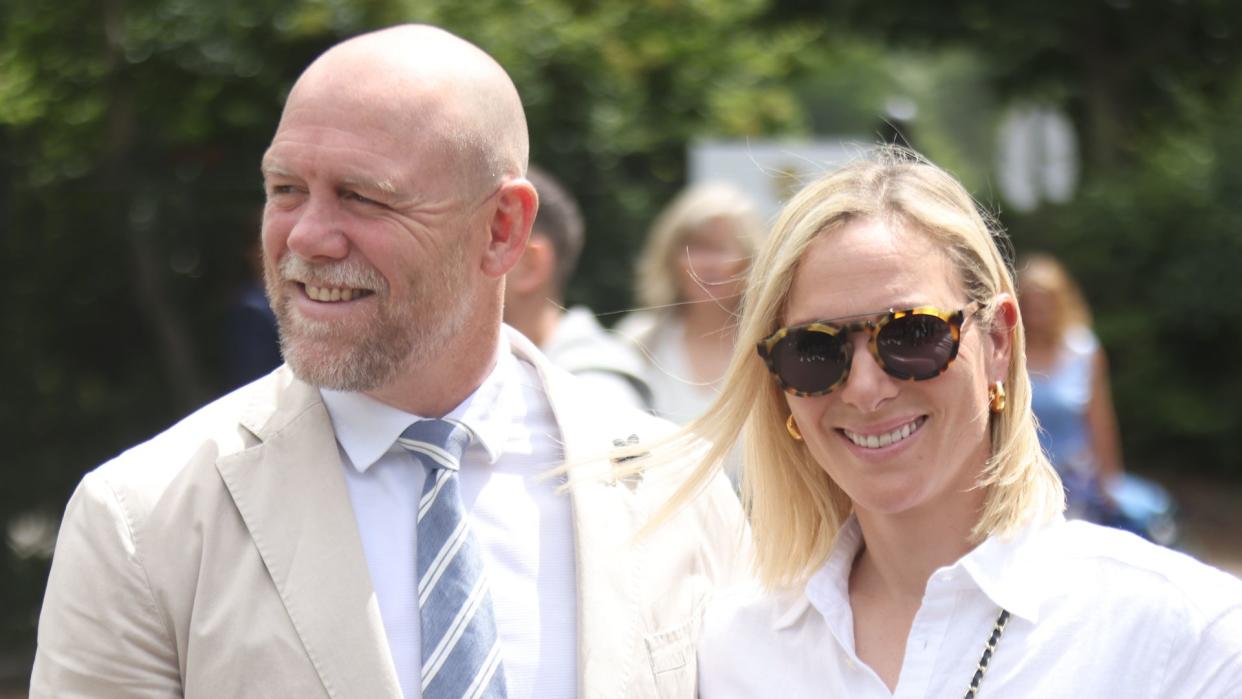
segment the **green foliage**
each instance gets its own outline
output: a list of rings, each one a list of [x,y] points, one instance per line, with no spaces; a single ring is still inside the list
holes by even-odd
[[[1111,361],[1115,395],[1128,461],[1138,467],[1205,470],[1242,478],[1242,449],[1235,438],[1242,416],[1235,397],[1242,388],[1242,360],[1228,350],[1239,339],[1241,231],[1242,144],[1235,123],[1242,100],[1242,5],[1224,0],[1142,2],[1058,0],[1037,4],[958,0],[922,4],[896,0],[843,0],[826,5],[805,0],[782,0],[765,14],[768,22],[826,21],[839,33],[853,33],[859,47],[882,46],[872,68],[846,76],[868,100],[899,92],[920,104],[912,143],[963,179],[982,203],[1003,212],[1003,203],[989,185],[996,105],[1019,98],[1062,106],[1073,118],[1082,144],[1085,178],[1074,202],[1026,216],[1005,214],[1019,251],[1046,248],[1063,258],[1083,283]]]
[[[1235,398],[1242,390],[1242,356],[1232,350],[1242,342],[1242,234],[1242,138],[1238,134],[1235,116],[1242,107],[1242,74],[1235,73],[1218,101],[1184,96],[1178,119],[1148,130],[1132,146],[1127,167],[1097,173],[1074,203],[1011,222],[1019,248],[1045,248],[1060,255],[1081,281],[1095,313],[1097,328],[1111,360],[1115,395],[1129,463],[1142,466],[1242,476],[1242,450],[1235,437],[1242,428],[1242,406]]]
[[[1225,0],[1052,0],[1038,3],[997,2],[990,0],[948,0],[920,4],[905,0],[839,0],[827,4],[810,0],[781,0],[767,13],[770,22],[817,21],[879,41],[884,46],[925,52],[951,47],[965,48],[981,58],[990,74],[990,84],[1000,98],[1035,97],[1060,103],[1076,115],[1091,166],[1117,164],[1128,143],[1147,128],[1158,128],[1165,119],[1177,117],[1183,91],[1218,99],[1230,73],[1242,62],[1242,43],[1236,39],[1242,28],[1242,4]]]

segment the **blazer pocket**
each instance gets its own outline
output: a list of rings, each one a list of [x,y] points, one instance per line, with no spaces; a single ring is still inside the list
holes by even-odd
[[[694,699],[697,695],[697,677],[696,644],[702,619],[696,616],[673,628],[645,635],[645,641],[658,697],[662,699]]]

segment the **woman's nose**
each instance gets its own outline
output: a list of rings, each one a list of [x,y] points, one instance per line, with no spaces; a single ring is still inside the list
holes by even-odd
[[[873,412],[898,393],[897,381],[885,372],[870,350],[866,333],[858,332],[851,339],[853,350],[848,376],[840,392],[842,400],[864,413]]]

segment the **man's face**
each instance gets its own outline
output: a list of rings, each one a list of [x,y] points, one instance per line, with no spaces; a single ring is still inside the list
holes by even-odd
[[[339,390],[370,391],[383,387],[403,372],[435,358],[466,322],[480,285],[473,232],[479,228],[477,197],[452,185],[460,178],[445,175],[450,165],[427,134],[412,134],[399,123],[332,100],[305,97],[291,101],[262,164],[267,195],[262,232],[266,288],[279,325],[283,355],[298,377],[311,384]]]

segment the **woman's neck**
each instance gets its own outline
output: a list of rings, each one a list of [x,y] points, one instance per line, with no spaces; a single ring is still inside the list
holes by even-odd
[[[937,569],[957,561],[975,547],[970,533],[978,519],[984,500],[984,490],[959,483],[948,496],[935,498],[910,510],[896,514],[877,513],[856,507],[863,543],[849,574],[848,593],[853,616],[855,649],[859,658],[873,669],[891,691],[895,691],[902,667],[910,630],[921,606],[929,578]]]
[[[925,592],[927,581],[937,569],[953,563],[971,551],[976,545],[971,536],[982,502],[980,496],[973,507],[960,503],[941,503],[935,508],[924,508],[924,512],[904,514],[899,516],[875,515],[859,511],[858,516],[865,543],[856,560],[850,576],[850,589],[853,596],[856,584],[867,590],[868,595],[889,599],[890,603],[905,606],[912,602],[917,606]],[[966,494],[982,494],[977,490]]]

